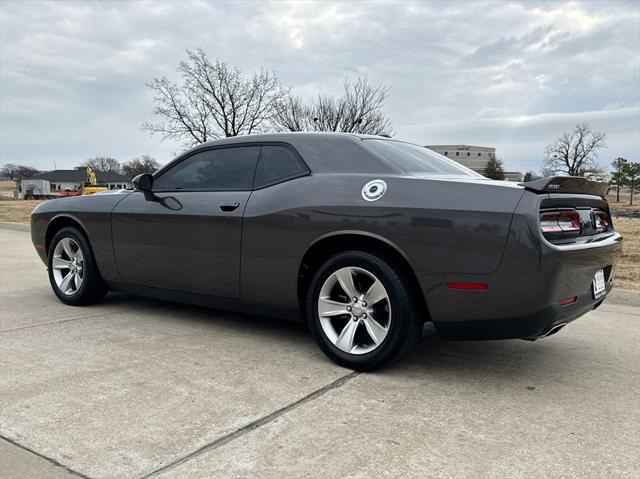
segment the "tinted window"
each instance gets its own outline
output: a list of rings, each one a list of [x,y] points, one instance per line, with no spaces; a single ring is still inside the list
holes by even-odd
[[[362,173],[378,175],[391,174],[398,171],[385,162],[377,160],[367,149],[363,148],[363,142],[361,138],[346,134],[340,135],[320,133],[310,134],[292,135],[291,142],[299,154],[314,173]]]
[[[294,151],[288,147],[280,146],[267,145],[262,147],[258,169],[256,175],[255,187],[259,187],[278,182],[287,179],[300,176],[308,173],[308,170]]]
[[[398,170],[406,174],[427,175],[448,175],[481,177],[482,176],[465,167],[451,160],[424,147],[404,142],[388,140],[367,139],[363,141],[363,145],[372,151],[384,161]]]
[[[154,190],[166,190],[183,189],[188,190],[211,189],[236,190],[251,189],[253,185],[253,179],[260,148],[259,146],[251,146],[209,150],[192,155],[164,173],[154,180]]]

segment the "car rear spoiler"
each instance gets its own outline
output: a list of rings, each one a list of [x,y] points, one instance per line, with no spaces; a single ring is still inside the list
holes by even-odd
[[[563,193],[584,194],[597,195],[605,198],[609,190],[610,186],[608,183],[591,181],[581,177],[561,176],[543,178],[527,182],[519,183],[528,190],[540,193]]]

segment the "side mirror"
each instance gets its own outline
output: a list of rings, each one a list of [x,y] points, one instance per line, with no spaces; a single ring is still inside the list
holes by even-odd
[[[139,190],[145,192],[150,192],[152,188],[153,182],[153,176],[150,174],[140,174],[135,177],[132,181],[132,183],[134,190]]]

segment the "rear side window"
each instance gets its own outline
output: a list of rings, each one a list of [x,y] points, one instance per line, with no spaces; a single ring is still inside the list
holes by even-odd
[[[295,152],[290,148],[284,146],[274,145],[264,145],[262,149],[256,175],[255,184],[255,188],[262,187],[289,179],[295,178],[307,174],[308,170],[306,166]]]
[[[164,190],[247,190],[252,188],[254,176],[260,150],[260,146],[241,147],[214,149],[197,153],[182,161],[158,177],[154,179],[153,190]]]
[[[366,139],[361,143],[388,164],[403,173],[417,175],[450,175],[459,176],[482,177],[482,176],[470,169],[424,147],[399,141],[389,140]]]

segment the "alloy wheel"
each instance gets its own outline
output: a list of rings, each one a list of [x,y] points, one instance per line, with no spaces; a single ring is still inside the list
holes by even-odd
[[[391,324],[391,306],[389,296],[382,282],[373,274],[365,269],[358,267],[344,267],[332,273],[325,281],[320,291],[318,302],[318,315],[322,329],[327,338],[339,349],[345,352],[356,355],[368,353],[378,348],[386,338]]]
[[[70,296],[76,294],[83,283],[84,277],[84,259],[82,251],[78,243],[72,238],[67,237],[61,239],[56,245],[53,254],[52,266],[54,279],[59,291],[66,295]]]

